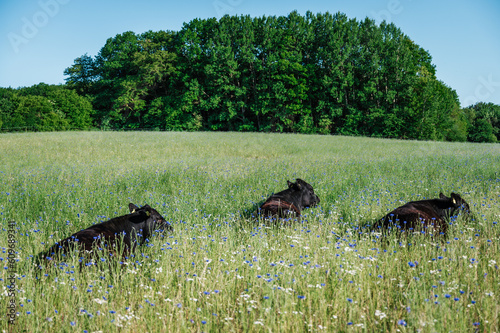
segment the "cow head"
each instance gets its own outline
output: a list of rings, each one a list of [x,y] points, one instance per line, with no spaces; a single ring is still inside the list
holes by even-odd
[[[289,189],[292,189],[296,194],[297,192],[300,196],[299,204],[301,209],[316,206],[320,201],[319,197],[315,194],[312,186],[306,182],[301,179],[297,178],[295,183],[288,181],[287,182]]]
[[[132,223],[136,224],[136,229],[141,229],[145,232],[145,236],[148,237],[152,231],[156,230],[165,231],[173,231],[173,227],[154,209],[147,205],[139,207],[130,202],[129,209],[131,214],[129,219]]]
[[[448,197],[442,193],[440,193],[440,199],[443,199],[448,201],[451,207],[450,211],[450,215],[453,216],[457,214],[458,214],[460,210],[466,217],[469,217],[470,213],[470,208],[467,202],[458,194],[452,192],[450,197]]]

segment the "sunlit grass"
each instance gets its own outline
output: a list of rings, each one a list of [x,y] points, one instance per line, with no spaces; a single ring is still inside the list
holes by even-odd
[[[7,267],[7,221],[16,221],[17,259],[16,296],[18,313],[14,329],[35,332],[96,331],[115,332],[160,331],[371,331],[496,331],[499,325],[499,252],[500,145],[444,143],[322,136],[223,133],[70,132],[66,133],[0,134],[1,163],[0,204],[2,263]],[[83,267],[76,256],[54,267],[37,271],[33,257],[56,241],[92,224],[127,213],[128,202],[151,205],[173,224],[175,232],[154,238],[124,263],[105,257]],[[448,195],[453,191],[459,193],[471,206],[475,219],[467,223],[461,216],[454,222],[447,239],[437,241],[418,235],[380,237],[367,228],[373,221],[407,201],[437,197],[440,191]],[[286,180],[301,178],[312,184],[321,199],[320,206],[304,211],[304,222],[289,228],[274,228],[249,221],[247,217],[269,194],[286,188]],[[1,274],[3,291],[1,309],[7,313],[7,272],[5,268]],[[1,315],[0,329],[8,330],[6,316]]]

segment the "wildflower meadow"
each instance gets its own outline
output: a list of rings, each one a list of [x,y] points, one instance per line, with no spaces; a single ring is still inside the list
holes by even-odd
[[[0,220],[1,302],[0,331],[5,332],[415,332],[499,332],[500,323],[500,244],[500,144],[484,144],[408,141],[353,137],[287,134],[151,132],[59,132],[0,134]],[[76,252],[53,265],[36,266],[35,257],[59,240],[93,224],[128,213],[128,203],[153,206],[174,227],[174,232],[155,235],[126,259],[105,256],[81,262]],[[409,201],[438,197],[440,193],[458,192],[469,204],[473,214],[469,220],[460,215],[451,218],[447,238],[409,232],[384,235],[370,227],[380,216]],[[288,180],[303,179],[311,184],[321,200],[320,205],[303,211],[303,219],[287,227],[253,220],[250,214],[270,195],[286,188]]]

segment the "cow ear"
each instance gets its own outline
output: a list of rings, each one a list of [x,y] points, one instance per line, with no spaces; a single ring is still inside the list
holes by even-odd
[[[294,183],[293,183],[288,180],[287,179],[287,184],[289,188],[293,187]]]
[[[129,203],[129,209],[131,213],[134,213],[137,209],[138,211],[139,207],[132,203]]]
[[[439,198],[442,199],[447,199],[447,198],[442,192],[439,194]]]
[[[302,189],[303,186],[306,187],[307,183],[301,179],[297,178],[296,181],[297,186],[298,184],[299,189]]]

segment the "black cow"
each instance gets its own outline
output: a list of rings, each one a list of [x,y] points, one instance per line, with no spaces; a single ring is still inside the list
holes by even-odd
[[[154,209],[147,205],[140,208],[130,202],[129,207],[131,213],[126,215],[113,218],[80,231],[57,243],[47,251],[39,255],[38,259],[44,259],[51,260],[51,258],[68,252],[73,248],[78,248],[83,253],[91,253],[96,249],[101,250],[105,249],[112,253],[123,250],[124,254],[135,249],[138,242],[141,246],[147,238],[150,238],[154,230],[171,231],[173,230],[172,226]]]
[[[270,196],[260,207],[254,214],[255,217],[259,215],[265,218],[294,218],[292,217],[300,218],[302,209],[317,205],[320,201],[319,197],[315,194],[312,186],[301,179],[296,179],[295,184],[287,180],[288,189],[281,191]]]
[[[466,201],[462,199],[460,195],[453,193],[448,197],[441,193],[438,199],[432,199],[408,202],[404,205],[397,208],[386,215],[374,224],[374,228],[381,228],[385,231],[389,228],[394,228],[400,230],[408,230],[425,231],[433,226],[435,235],[442,235],[446,236],[448,225],[447,221],[450,217],[455,216],[461,211],[468,216],[470,212],[470,208]]]

